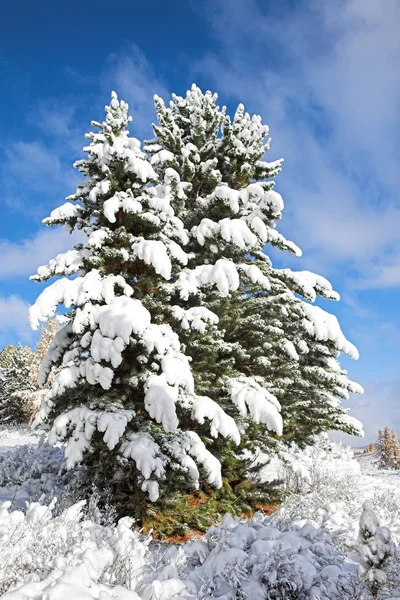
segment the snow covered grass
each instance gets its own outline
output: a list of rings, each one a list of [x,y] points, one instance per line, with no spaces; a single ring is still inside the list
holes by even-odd
[[[8,436],[0,431],[0,591],[7,600],[71,600],[112,600],[187,600],[219,598],[223,600],[371,600],[370,592],[360,583],[357,572],[360,560],[358,534],[363,502],[367,499],[371,501],[380,525],[389,527],[395,547],[394,556],[390,560],[386,590],[379,598],[400,598],[400,590],[396,591],[400,562],[400,480],[398,471],[377,471],[371,458],[360,457],[361,473],[348,453],[347,460],[352,466],[344,469],[346,450],[332,446],[331,463],[337,462],[337,471],[318,465],[322,455],[328,458],[326,444],[312,451],[313,459],[310,464],[310,451],[296,458],[298,478],[288,490],[288,498],[279,511],[268,518],[259,513],[247,521],[226,515],[221,524],[210,528],[203,539],[180,545],[153,542],[151,538],[132,528],[133,522],[127,517],[114,524],[112,514],[99,513],[94,496],[89,502],[73,502],[72,486],[58,474],[63,452],[44,443],[26,431],[12,430]],[[41,502],[31,502],[24,506],[22,500],[41,498]],[[308,464],[307,475],[297,462]],[[55,492],[61,501],[51,500]],[[16,496],[9,498],[10,489]]]

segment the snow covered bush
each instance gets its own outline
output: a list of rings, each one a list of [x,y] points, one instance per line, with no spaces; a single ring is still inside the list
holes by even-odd
[[[312,490],[317,491],[320,487],[325,485],[326,480],[340,480],[342,476],[349,476],[355,478],[361,473],[360,465],[355,459],[351,447],[330,440],[327,434],[321,434],[313,439],[313,444],[303,449],[293,443],[279,453],[277,459],[281,461],[278,465],[278,479],[283,481],[286,492],[295,492],[301,491],[306,492]],[[266,477],[268,473],[268,464],[261,474]]]
[[[83,503],[78,503],[57,517],[52,517],[52,508],[34,504],[29,505],[26,513],[11,511],[7,502],[0,507],[0,590],[7,600],[38,600],[42,598],[90,598],[130,600],[187,600],[219,598],[226,600],[248,599],[255,600],[318,600],[344,600],[340,590],[350,585],[352,573],[349,568],[344,569],[344,557],[332,545],[329,532],[309,525],[283,532],[273,526],[260,514],[246,522],[227,515],[220,526],[211,528],[203,540],[180,546],[150,544],[150,539],[131,529],[132,520],[128,518],[121,519],[117,526],[102,526],[84,518],[82,514]]]
[[[156,96],[157,125],[153,128],[157,138],[148,142],[143,152],[139,141],[128,134],[128,106],[113,93],[103,122],[92,122],[97,132],[88,134],[87,158],[74,164],[86,178],[64,205],[54,210],[44,223],[83,231],[84,241],[38,269],[37,281],[60,277],[42,292],[29,313],[33,328],[52,317],[61,303],[68,309],[66,325],[57,333],[41,366],[40,381],[44,384],[53,370],[58,368],[37,420],[53,419],[51,440],[67,439],[66,464],[69,469],[85,459],[95,481],[107,482],[124,511],[144,519],[162,492],[171,502],[196,488],[210,495],[219,488],[237,512],[268,492],[246,484],[248,466],[241,451],[259,448],[276,453],[281,440],[307,442],[313,434],[332,428],[356,433],[360,424],[348,416],[340,401],[351,393],[363,391],[349,379],[336,360],[341,351],[357,359],[357,350],[346,340],[335,317],[312,304],[318,296],[337,301],[338,295],[327,280],[314,274],[275,268],[263,248],[269,244],[299,256],[300,250],[275,229],[282,214],[283,202],[271,179],[281,171],[281,161],[267,163],[262,159],[269,146],[268,129],[257,115],[251,118],[240,104],[232,121],[216,103],[217,96],[194,87],[183,98],[173,95],[169,108]]]
[[[37,599],[45,597],[47,593],[52,593],[51,597],[65,598],[98,598],[101,591],[103,600],[113,597],[121,600],[139,598],[133,592],[137,583],[142,577],[146,563],[149,539],[131,530],[132,520],[127,518],[120,521],[116,527],[104,527],[82,518],[83,502],[74,505],[55,518],[52,514],[53,506],[45,506],[35,503],[29,505],[25,513],[18,511],[10,511],[10,503],[0,504],[0,546],[2,559],[0,566],[0,592],[9,592],[2,597],[10,599]],[[118,589],[122,585],[127,589]]]
[[[389,560],[394,554],[394,545],[391,540],[391,531],[386,527],[380,527],[372,502],[366,501],[363,506],[363,511],[360,520],[359,538],[360,558],[359,575],[361,580],[371,593],[373,598],[378,598],[379,594],[387,589],[387,571]]]
[[[198,597],[203,599],[220,598],[227,600],[245,599],[264,600],[315,599],[320,598],[341,599],[338,589],[345,583],[349,574],[342,570],[344,558],[332,545],[330,535],[327,531],[308,525],[288,531],[281,531],[272,525],[269,521],[259,514],[246,522],[226,515],[219,527],[210,528],[205,537],[205,541],[195,542],[165,556],[165,563],[178,565],[178,575],[193,583]]]
[[[12,500],[13,506],[22,509],[27,501],[40,501],[48,503],[56,494],[60,497],[66,496],[62,503],[67,501],[67,496],[76,497],[80,493],[78,489],[79,479],[78,474],[72,471],[66,473],[61,471],[64,461],[64,453],[62,449],[54,447],[46,443],[40,442],[36,444],[28,444],[7,448],[1,448],[0,457],[0,498]]]

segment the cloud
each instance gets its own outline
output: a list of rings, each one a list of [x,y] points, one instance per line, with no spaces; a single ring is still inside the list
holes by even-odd
[[[24,141],[18,141],[11,144],[5,152],[6,158],[4,165],[4,171],[6,171],[8,177],[25,182],[29,180],[31,190],[36,191],[42,191],[60,177],[61,171],[61,164],[59,158],[52,153],[41,142],[37,141],[30,142]]]
[[[219,46],[218,56],[210,54],[198,62],[194,69],[231,98],[247,102],[249,109],[260,111],[272,128],[272,155],[285,155],[284,173],[276,181],[285,194],[288,208],[281,228],[289,234],[294,231],[310,262],[325,266],[325,271],[343,270],[343,265],[352,268],[352,283],[361,282],[362,287],[400,285],[400,276],[395,268],[385,269],[386,262],[400,257],[396,250],[400,240],[400,209],[398,204],[400,145],[397,133],[400,123],[400,66],[398,59],[400,44],[397,27],[400,16],[400,4],[395,0],[383,4],[370,0],[353,0],[334,3],[324,0],[295,6],[287,1],[271,8],[255,0],[209,2],[211,26]]]
[[[16,335],[18,339],[24,343],[29,343],[32,339],[32,332],[29,325],[28,318],[28,312],[29,304],[18,296],[14,295],[11,295],[6,297],[0,297],[0,345],[1,347],[9,343],[10,335],[12,332]]]
[[[0,240],[0,255],[2,259],[0,262],[0,280],[9,280],[23,277],[27,278],[36,272],[38,267],[48,262],[52,258],[58,254],[72,248],[74,244],[81,240],[81,232],[75,232],[71,235],[62,229],[45,229],[30,238],[25,239],[19,242],[12,242],[8,240]]]
[[[2,191],[0,200],[10,208],[34,215],[43,214],[48,197],[54,204],[54,196],[64,196],[74,190],[79,179],[79,175],[72,170],[72,165],[65,161],[60,153],[53,147],[46,144],[41,140],[28,141],[20,140],[9,143],[4,151],[4,157],[1,164],[0,177],[2,184]]]
[[[167,99],[170,95],[163,81],[156,75],[152,66],[139,48],[133,44],[127,44],[121,52],[109,56],[103,77],[103,87],[108,95],[114,89],[121,98],[128,102],[133,121],[130,127],[131,134],[140,138],[152,136],[151,124],[155,121],[155,111],[153,101],[155,93]]]
[[[400,380],[393,380],[379,381],[370,379],[364,382],[365,393],[361,396],[352,396],[348,404],[351,409],[351,415],[363,422],[365,434],[365,438],[358,438],[344,434],[336,433],[332,435],[337,439],[341,439],[345,443],[349,443],[353,446],[363,446],[375,441],[377,438],[378,429],[382,429],[386,426],[398,432],[400,431],[400,414],[398,410],[398,405],[400,393]]]

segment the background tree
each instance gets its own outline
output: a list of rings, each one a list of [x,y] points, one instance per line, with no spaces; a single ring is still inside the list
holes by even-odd
[[[0,353],[0,424],[12,424],[28,422],[33,412],[35,404],[35,392],[37,388],[32,381],[30,374],[30,366],[35,355],[29,346],[22,346],[19,342],[16,346],[12,344],[3,349]]]
[[[400,466],[400,444],[394,430],[390,431],[387,426],[382,430],[378,430],[378,438],[374,445],[378,456],[381,468],[385,468],[398,469]]]
[[[58,318],[51,318],[44,324],[40,324],[39,329],[40,333],[40,337],[36,345],[35,350],[30,357],[29,366],[29,377],[30,383],[34,388],[32,397],[33,411],[29,421],[33,421],[41,405],[41,403],[51,384],[54,375],[54,371],[49,377],[44,387],[39,384],[41,364],[49,349],[54,337],[60,328],[60,322]]]
[[[374,447],[375,448],[373,443],[372,442],[364,449],[364,453],[370,453],[374,451]]]

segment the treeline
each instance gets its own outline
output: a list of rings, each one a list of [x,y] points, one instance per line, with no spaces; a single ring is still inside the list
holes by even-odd
[[[46,325],[40,328],[40,338],[34,350],[28,345],[24,346],[20,343],[8,345],[0,351],[0,425],[7,425],[31,422],[40,405],[43,396],[50,384],[40,388],[38,380],[41,362],[47,351],[55,334],[59,328],[58,319],[50,319]]]

